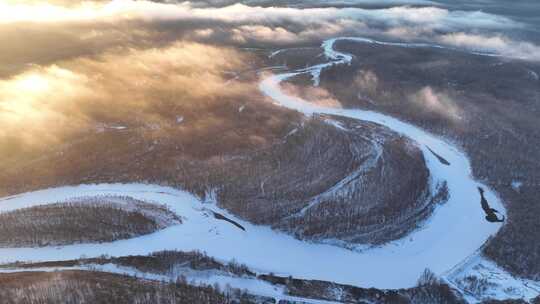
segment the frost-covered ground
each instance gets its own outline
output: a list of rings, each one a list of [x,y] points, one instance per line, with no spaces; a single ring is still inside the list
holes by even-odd
[[[536,297],[540,294],[540,282],[514,277],[499,267],[493,262],[478,254],[466,260],[444,276],[450,284],[461,290],[463,294],[469,302],[475,303],[490,299],[504,300],[507,299],[519,299],[530,300]]]
[[[388,288],[401,288],[412,287],[426,267],[442,275],[462,262],[484,244],[487,239],[498,231],[502,224],[485,221],[477,186],[486,189],[485,195],[491,206],[504,214],[505,210],[496,194],[485,186],[473,179],[468,158],[458,147],[410,124],[379,113],[354,109],[329,108],[316,105],[283,92],[280,87],[281,82],[297,75],[308,73],[314,76],[317,85],[319,75],[324,68],[337,64],[346,64],[352,60],[352,56],[333,50],[335,39],[324,42],[323,47],[330,62],[291,73],[272,76],[261,82],[260,89],[276,103],[308,115],[319,113],[345,117],[378,123],[406,136],[417,142],[423,153],[432,178],[432,187],[443,181],[447,182],[450,197],[447,203],[438,207],[424,226],[404,238],[379,247],[356,251],[329,245],[308,243],[266,227],[252,225],[217,207],[214,200],[203,202],[187,192],[155,185],[137,184],[114,184],[84,185],[43,190],[0,199],[0,212],[4,212],[45,203],[55,203],[82,196],[123,195],[148,202],[164,204],[181,217],[183,223],[151,234],[131,239],[99,244],[83,244],[58,247],[0,249],[0,262],[65,260],[76,259],[81,256],[96,257],[105,254],[113,256],[143,255],[162,250],[202,251],[222,261],[236,260],[261,273],[273,272],[277,274],[291,275],[297,278],[322,280],[365,287]],[[216,219],[211,211],[222,214],[245,227],[244,231],[226,221]],[[449,165],[443,163],[432,153],[430,149],[448,161]],[[500,273],[508,275],[501,269],[491,262],[490,267]],[[477,271],[473,267],[463,272]]]

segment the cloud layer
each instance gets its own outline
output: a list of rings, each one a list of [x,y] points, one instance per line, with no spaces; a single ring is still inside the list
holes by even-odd
[[[212,0],[203,5],[199,2],[160,3],[156,2],[125,0],[71,2],[70,6],[63,0],[53,1],[28,0],[24,1],[5,1],[0,3],[0,37],[16,26],[18,33],[28,31],[33,33],[45,23],[52,38],[64,35],[69,39],[80,37],[97,44],[113,41],[124,43],[138,41],[142,44],[154,45],[158,41],[169,41],[179,37],[214,43],[284,45],[308,43],[317,43],[329,37],[344,35],[372,36],[383,35],[396,39],[432,41],[461,48],[476,49],[480,46],[507,56],[514,56],[537,60],[530,53],[537,53],[539,46],[527,41],[515,41],[501,32],[518,29],[525,25],[506,17],[477,11],[452,11],[439,6],[424,6],[416,7],[399,5],[375,9],[355,7],[288,7],[256,6],[259,2],[249,2],[252,6],[226,1],[218,1],[221,6],[211,7]],[[0,54],[7,53],[0,48]]]
[[[297,7],[270,6],[264,1],[246,1],[249,5],[232,1],[162,2],[123,0],[104,1],[32,0],[7,0],[0,2],[0,41],[10,41],[0,44],[0,117],[3,127],[0,131],[0,146],[14,146],[14,137],[20,143],[42,144],[60,141],[75,130],[89,130],[98,123],[169,124],[177,120],[162,108],[170,108],[171,103],[188,117],[190,112],[199,114],[197,130],[217,128],[225,122],[216,115],[202,115],[218,101],[253,95],[249,85],[231,82],[229,73],[245,69],[253,58],[233,48],[244,47],[260,47],[270,49],[302,45],[318,45],[324,39],[336,36],[381,36],[390,40],[426,41],[466,49],[487,51],[507,56],[540,61],[540,47],[532,42],[514,40],[504,33],[522,28],[523,24],[506,17],[475,11],[452,11],[422,0],[424,6],[389,6],[381,8],[330,7],[328,2],[318,3],[318,7],[305,7],[307,2],[299,1]],[[424,108],[452,117],[458,116],[450,98],[426,87],[412,98]],[[366,92],[376,91],[378,78],[366,70],[355,82]],[[339,103],[327,92],[315,89],[297,92],[338,107]],[[335,5],[371,4],[361,1],[334,1]],[[401,4],[410,0],[395,0]],[[50,132],[42,134],[44,128]]]
[[[240,82],[228,82],[227,71],[244,69],[248,58],[231,49],[214,47],[193,43],[177,43],[167,48],[110,52],[94,58],[79,58],[44,67],[36,66],[14,77],[0,81],[0,120],[2,124],[0,131],[0,146],[5,147],[15,136],[22,145],[38,146],[59,143],[65,138],[78,133],[93,132],[102,124],[118,124],[142,127],[152,126],[157,127],[177,124],[176,114],[186,117],[199,117],[191,127],[197,129],[211,128],[220,124],[220,120],[206,113],[210,107],[227,99],[253,95],[252,88]],[[179,113],[171,113],[170,109],[176,109]]]
[[[432,87],[428,86],[423,88],[414,94],[409,96],[409,101],[418,106],[422,110],[428,112],[434,113],[449,120],[455,122],[461,119],[462,115],[460,110],[456,103],[449,95],[442,92],[436,92]]]

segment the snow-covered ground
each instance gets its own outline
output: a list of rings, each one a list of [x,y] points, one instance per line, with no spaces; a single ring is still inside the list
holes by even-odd
[[[498,196],[488,187],[473,179],[469,159],[461,149],[454,144],[410,124],[384,114],[357,109],[347,109],[324,107],[295,96],[290,96],[281,89],[280,83],[296,76],[304,74],[312,75],[315,87],[319,84],[322,70],[335,65],[349,64],[353,59],[352,55],[334,50],[335,41],[344,40],[366,43],[406,47],[446,48],[442,46],[429,44],[384,42],[358,37],[340,37],[323,42],[322,47],[329,62],[288,73],[270,76],[260,83],[259,89],[276,104],[301,112],[308,116],[315,114],[325,114],[351,118],[381,124],[414,140],[422,150],[432,179],[432,186],[446,180],[449,190],[450,198],[448,202],[438,208],[426,224],[420,229],[415,231],[405,238],[365,252],[365,259],[372,265],[370,254],[378,253],[389,259],[388,266],[393,265],[391,261],[400,261],[395,270],[411,279],[410,273],[417,273],[422,268],[429,268],[439,274],[464,260],[468,260],[468,256],[482,246],[488,238],[499,230],[502,224],[489,222],[484,219],[484,214],[479,203],[478,187],[485,188],[489,204],[502,214],[506,213]],[[512,277],[494,263],[483,259],[485,265],[489,262],[490,268],[505,277]],[[513,288],[517,292],[513,297],[527,297],[531,292],[530,288],[521,289]],[[444,158],[450,165],[443,164],[431,151]],[[478,55],[497,56],[489,53],[473,52]],[[377,265],[382,269],[386,269],[385,265]],[[536,296],[540,291],[536,290]],[[527,289],[529,294],[524,293]]]
[[[531,300],[540,294],[540,282],[533,281],[515,277],[504,271],[493,262],[484,257],[479,254],[475,254],[470,258],[466,260],[451,271],[444,277],[454,286],[461,290],[469,302],[476,303],[489,299],[495,299],[499,300],[510,299],[518,299]]]
[[[6,268],[0,269],[0,273],[27,272],[39,271],[44,272],[50,272],[71,270],[98,271],[118,274],[131,276],[148,280],[167,282],[175,281],[180,274],[185,278],[187,283],[191,285],[207,285],[218,286],[222,291],[227,292],[229,288],[244,290],[254,295],[274,298],[277,302],[284,300],[294,302],[316,304],[330,304],[336,302],[291,296],[287,295],[284,288],[256,278],[250,277],[232,276],[215,270],[207,271],[198,271],[187,268],[181,269],[176,273],[170,275],[142,272],[134,268],[121,266],[111,263],[106,264],[91,264],[69,267],[47,267],[27,268],[23,270],[15,268]]]
[[[224,262],[235,260],[260,273],[273,272],[280,275],[291,275],[298,278],[323,280],[365,287],[388,288],[403,288],[413,286],[426,267],[438,274],[444,274],[462,262],[484,244],[487,239],[498,231],[502,224],[486,222],[480,203],[479,185],[486,190],[485,195],[491,206],[505,215],[504,208],[496,194],[484,185],[473,179],[468,158],[458,147],[417,127],[381,113],[356,109],[326,108],[287,94],[281,90],[280,83],[296,75],[308,73],[318,78],[323,69],[332,65],[349,63],[352,59],[351,55],[338,52],[333,49],[334,42],[341,38],[326,41],[323,45],[326,56],[332,61],[295,72],[268,77],[260,83],[260,90],[279,105],[311,115],[316,113],[334,115],[378,123],[406,136],[417,142],[423,153],[432,178],[432,187],[443,181],[447,182],[450,195],[449,202],[436,208],[434,213],[421,229],[416,230],[404,238],[379,247],[358,251],[353,251],[330,245],[308,243],[263,226],[256,226],[240,219],[216,206],[215,201],[203,202],[187,192],[167,187],[143,184],[114,184],[84,185],[41,190],[0,199],[0,212],[47,203],[54,203],[75,197],[99,195],[126,195],[140,200],[168,205],[171,210],[181,216],[183,223],[151,234],[131,239],[99,244],[81,244],[58,247],[28,248],[0,248],[0,262],[65,260],[76,259],[81,256],[96,257],[105,254],[112,256],[142,255],[161,250],[200,250]],[[215,219],[212,210],[224,215],[245,227],[244,231],[226,221]],[[442,164],[429,149],[446,159],[451,165]]]
[[[458,147],[421,129],[410,124],[380,113],[355,109],[330,108],[314,104],[294,96],[290,96],[281,90],[280,83],[295,76],[308,73],[317,77],[324,68],[339,64],[348,64],[353,59],[352,55],[339,52],[333,48],[335,41],[342,39],[359,41],[363,43],[380,43],[360,38],[336,38],[324,42],[323,46],[326,55],[331,61],[325,64],[321,64],[295,72],[271,76],[260,82],[260,90],[277,104],[301,112],[306,115],[321,114],[333,115],[373,122],[383,125],[414,140],[422,150],[433,181],[432,187],[443,181],[447,182],[450,198],[446,204],[437,208],[432,216],[422,228],[413,232],[405,238],[362,253],[362,262],[373,266],[383,261],[376,269],[399,270],[400,278],[391,278],[390,272],[386,283],[400,281],[409,287],[425,267],[437,273],[441,273],[460,262],[477,249],[492,235],[498,231],[502,224],[486,222],[477,187],[486,188],[486,196],[491,206],[504,214],[505,210],[496,194],[484,185],[473,179],[468,158]],[[429,149],[434,151],[448,161],[450,165],[442,164]],[[398,287],[399,284],[392,284],[385,287]],[[320,81],[315,78],[315,85]]]
[[[457,263],[418,259],[425,247],[431,251],[437,248],[442,251],[453,251],[437,241],[434,247],[419,242],[417,247],[409,245],[416,243],[408,238],[379,248],[358,252],[330,245],[308,243],[263,226],[256,226],[240,219],[216,206],[212,201],[203,202],[194,196],[184,191],[162,186],[141,184],[100,184],[63,187],[31,192],[0,200],[0,213],[20,208],[69,200],[74,197],[101,195],[125,195],[140,200],[165,204],[174,212],[182,217],[182,224],[170,227],[151,234],[130,239],[98,244],[78,244],[59,247],[24,248],[0,248],[0,263],[19,261],[43,261],[76,259],[82,256],[95,257],[105,254],[112,256],[143,255],[162,250],[203,251],[223,262],[235,260],[260,273],[268,273],[273,272],[279,275],[291,275],[298,278],[325,280],[365,287],[396,288],[413,286],[425,267],[438,266],[443,272]],[[216,211],[246,227],[244,231],[226,221],[215,219],[210,210]]]

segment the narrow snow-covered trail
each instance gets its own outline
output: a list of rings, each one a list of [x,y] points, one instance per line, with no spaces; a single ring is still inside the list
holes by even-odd
[[[22,194],[0,200],[0,212],[37,205],[64,201],[79,196],[112,195],[126,195],[141,200],[165,204],[182,217],[183,223],[151,234],[130,239],[98,244],[77,244],[60,247],[22,248],[0,248],[0,262],[65,260],[76,259],[81,256],[94,257],[104,254],[113,256],[142,255],[161,250],[200,250],[222,261],[236,260],[259,272],[291,275],[298,278],[323,280],[365,287],[388,288],[404,288],[414,286],[418,278],[425,268],[441,274],[455,266],[476,250],[501,227],[501,223],[489,223],[485,219],[476,187],[481,186],[486,189],[486,197],[492,206],[504,213],[504,209],[496,194],[472,178],[469,160],[459,148],[419,128],[384,114],[356,109],[341,109],[321,107],[287,94],[281,90],[280,82],[303,73],[319,75],[322,70],[331,65],[348,63],[353,59],[351,55],[334,51],[333,46],[336,39],[324,42],[323,46],[330,62],[295,72],[271,76],[260,83],[260,90],[280,105],[310,115],[318,113],[334,115],[379,123],[416,141],[423,152],[433,180],[432,187],[443,180],[447,182],[451,197],[447,203],[438,207],[430,218],[423,226],[406,237],[379,247],[358,251],[353,251],[334,246],[305,242],[266,227],[254,225],[240,219],[216,206],[215,202],[203,202],[187,192],[162,186],[142,184],[113,184],[85,185],[47,189]],[[246,232],[225,221],[215,219],[209,210],[213,210],[241,224]],[[429,151],[428,147],[447,160],[451,165],[444,165]]]

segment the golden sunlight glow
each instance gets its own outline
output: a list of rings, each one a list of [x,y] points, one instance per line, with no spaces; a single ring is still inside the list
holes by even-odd
[[[101,18],[111,17],[123,13],[124,17],[128,17],[129,7],[122,7],[115,1],[104,4],[89,2],[84,2],[78,6],[68,7],[48,3],[45,1],[18,1],[14,3],[11,1],[0,0],[0,23],[27,22],[51,22],[74,21],[88,21]]]
[[[36,74],[31,74],[19,80],[14,83],[14,87],[17,89],[29,92],[37,92],[44,91],[49,88],[49,84],[46,78]]]
[[[57,94],[73,96],[73,90],[80,90],[79,85],[83,79],[72,72],[55,66],[46,68],[38,68],[32,71],[26,72],[11,79],[4,80],[0,80],[0,119],[6,128],[15,122],[32,119],[33,124],[37,124],[47,118],[51,117],[51,107],[59,102],[54,98]]]
[[[193,43],[180,42],[164,48],[139,50],[135,49],[112,51],[96,57],[73,59],[46,66],[32,65],[28,70],[9,78],[0,79],[0,145],[3,138],[8,138],[14,134],[25,144],[44,144],[55,141],[69,133],[94,127],[105,117],[111,120],[128,120],[135,114],[140,118],[144,116],[145,121],[157,122],[161,121],[161,115],[155,112],[161,102],[176,102],[191,112],[204,107],[213,102],[219,102],[220,97],[229,97],[249,94],[252,87],[238,82],[228,83],[224,71],[243,70],[248,58],[233,50]],[[184,98],[174,98],[170,96],[181,96]],[[207,121],[200,123],[206,127]]]
[[[81,22],[104,21],[116,22],[120,20],[127,20],[140,18],[147,19],[172,19],[193,18],[197,11],[192,8],[190,3],[186,1],[178,4],[159,3],[143,0],[138,1],[130,0],[115,0],[104,2],[83,1],[79,4],[67,5],[56,4],[43,0],[0,0],[0,24],[7,24],[21,22],[28,22],[32,23],[43,22]],[[202,17],[208,17],[208,13],[201,9]]]

